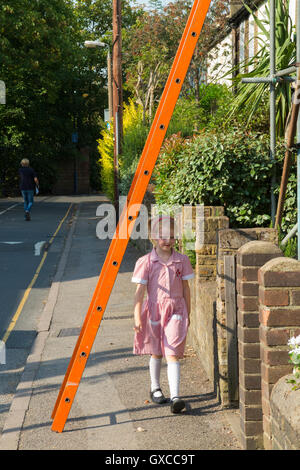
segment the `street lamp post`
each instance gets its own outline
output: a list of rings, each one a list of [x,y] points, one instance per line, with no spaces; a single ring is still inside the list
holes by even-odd
[[[107,64],[108,76],[107,74],[108,80],[108,95],[109,115],[109,119],[111,123],[113,116],[113,99],[112,80],[112,66],[111,55],[109,47],[108,46],[107,60]]]
[[[110,49],[108,45],[98,40],[93,41],[85,41],[84,45],[89,48],[104,47],[108,47],[107,58],[107,66],[108,88],[108,97],[109,113],[109,117],[110,123],[114,116],[114,187],[115,209],[117,221],[118,221],[119,210],[118,203],[119,194],[118,185],[118,158],[117,160],[118,150],[119,134],[117,130],[118,128],[118,123],[116,126],[115,122],[118,122],[118,113],[115,117],[113,103],[113,90],[112,67],[112,63]]]
[[[110,49],[108,45],[98,40],[94,41],[85,41],[84,45],[88,48],[105,47],[109,48],[108,49],[107,56],[107,65],[108,95],[109,117],[110,121],[112,119],[113,115],[113,96],[112,75],[112,65],[111,54]]]

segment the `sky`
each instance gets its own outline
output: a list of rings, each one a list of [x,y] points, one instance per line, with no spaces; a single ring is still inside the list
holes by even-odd
[[[136,0],[136,3],[139,4],[143,4],[147,6],[148,2],[147,0]],[[171,0],[162,0],[162,2],[164,6],[168,4]]]

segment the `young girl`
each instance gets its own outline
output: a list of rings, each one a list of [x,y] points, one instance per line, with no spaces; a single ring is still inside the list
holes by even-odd
[[[195,276],[188,256],[180,253],[174,249],[175,241],[174,235],[175,221],[171,216],[160,215],[149,221],[151,228],[150,239],[153,245],[152,251],[137,260],[133,274],[132,281],[138,284],[135,295],[134,316],[135,323],[134,354],[146,354],[150,355],[149,369],[151,382],[150,397],[154,403],[162,404],[167,401],[160,388],[160,373],[162,356],[167,359],[167,372],[170,392],[171,408],[172,413],[179,413],[186,405],[179,395],[180,367],[179,359],[183,357],[187,332],[189,324],[190,304],[190,292],[188,280]],[[146,289],[147,287],[147,299],[143,301]]]

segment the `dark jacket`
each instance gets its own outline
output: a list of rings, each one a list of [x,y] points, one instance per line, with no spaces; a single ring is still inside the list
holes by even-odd
[[[20,169],[19,167],[20,183],[20,190],[34,190],[36,185],[34,180],[37,176],[34,170],[30,167],[21,167]]]

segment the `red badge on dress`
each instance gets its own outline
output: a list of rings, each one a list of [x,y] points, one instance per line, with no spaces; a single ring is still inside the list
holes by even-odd
[[[181,273],[179,269],[177,269],[176,272],[176,276],[179,277],[181,276]]]

